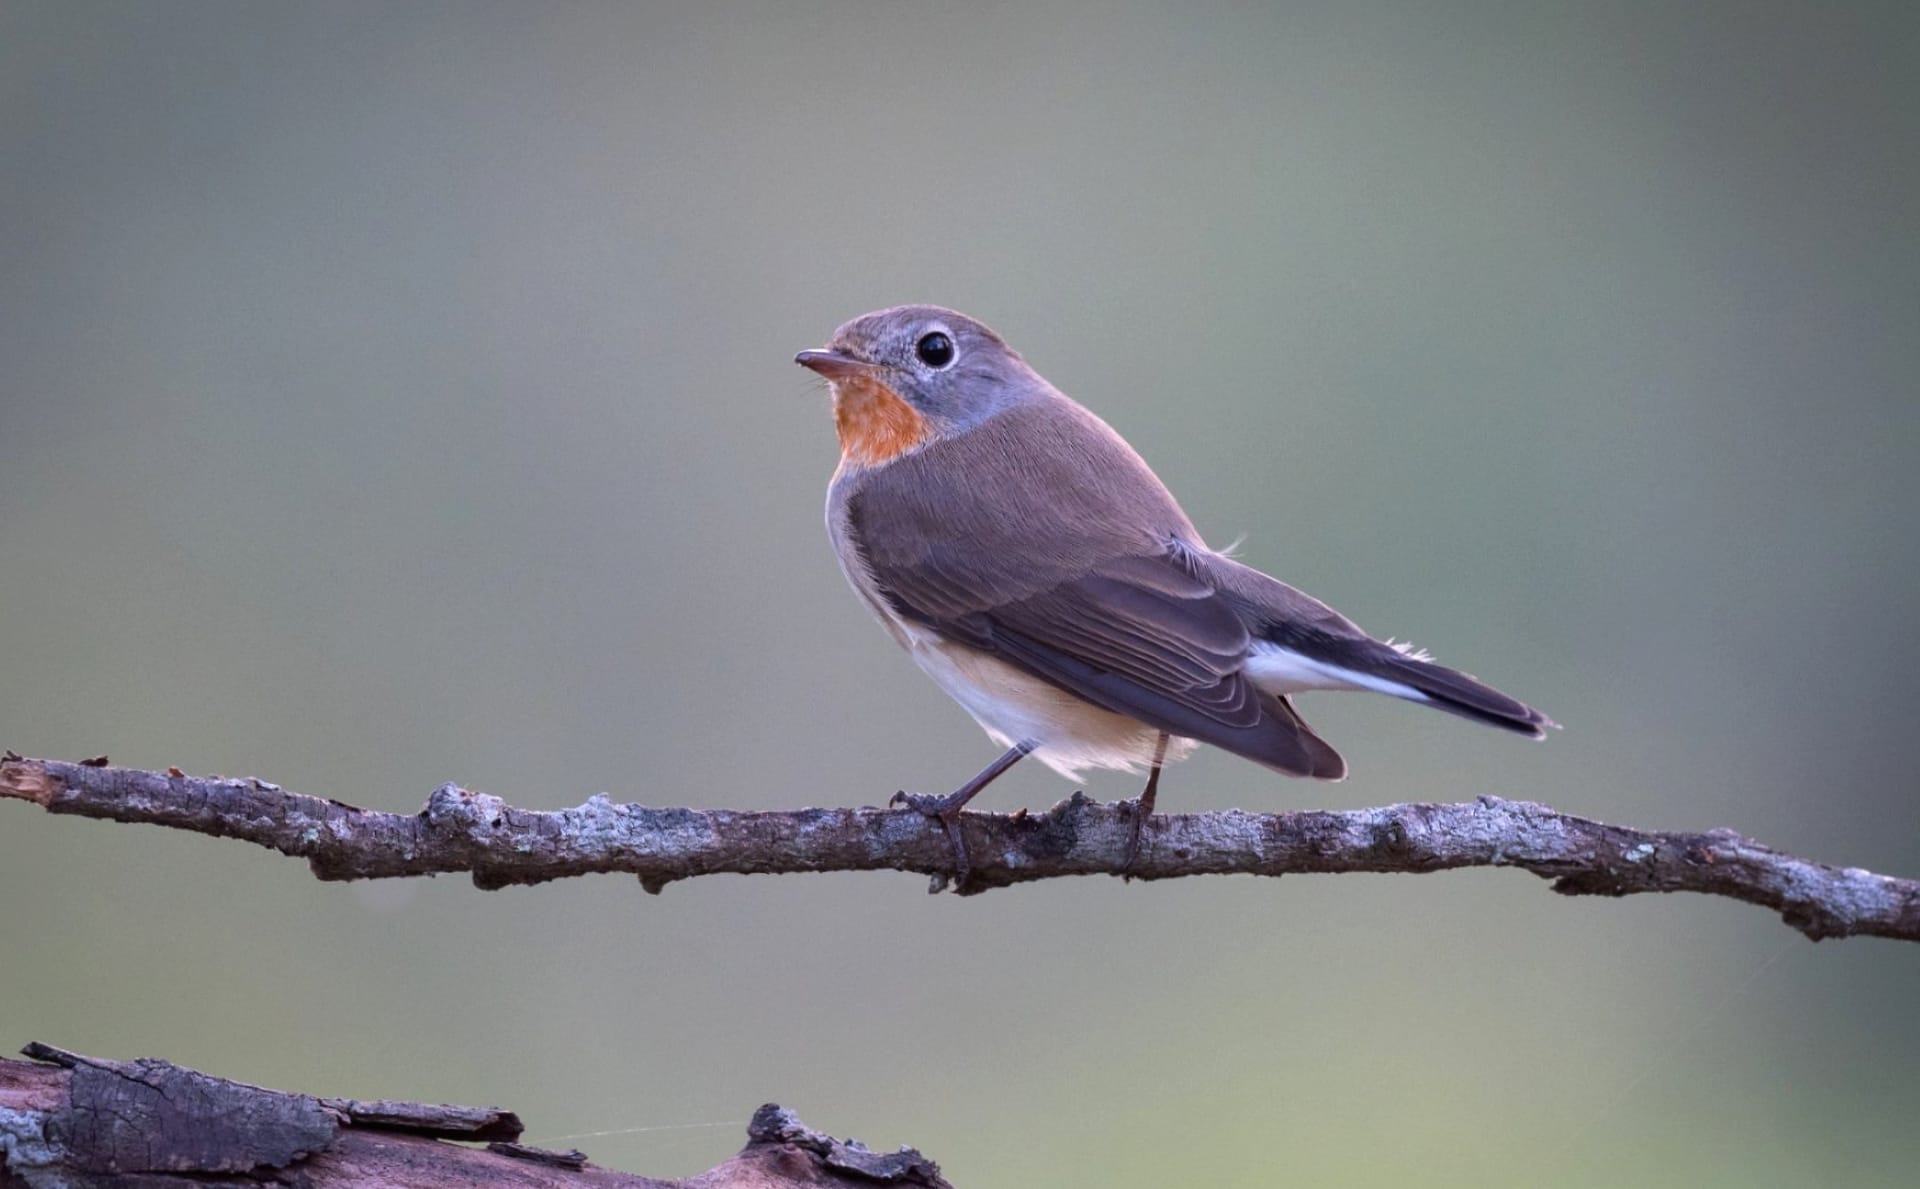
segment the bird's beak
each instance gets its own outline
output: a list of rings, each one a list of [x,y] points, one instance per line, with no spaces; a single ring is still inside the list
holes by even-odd
[[[835,380],[870,373],[873,365],[844,353],[825,349],[812,349],[799,352],[794,358],[796,363],[830,380]]]

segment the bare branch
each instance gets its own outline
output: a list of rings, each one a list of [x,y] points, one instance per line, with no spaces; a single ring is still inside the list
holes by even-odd
[[[1253,814],[1239,811],[1154,816],[1145,823],[1138,857],[1129,869],[1130,806],[1097,804],[1078,794],[1042,813],[966,814],[960,820],[974,865],[964,893],[1057,876],[1101,874],[1160,879],[1206,874],[1421,873],[1464,867],[1515,867],[1549,879],[1562,894],[1615,896],[1682,891],[1724,896],[1774,909],[1789,924],[1815,940],[1861,934],[1920,941],[1920,882],[1803,861],[1724,830],[1693,833],[1644,831],[1562,814],[1540,804],[1483,797],[1468,803],[1408,803],[1356,810]],[[0,796],[35,801],[50,812],[161,825],[250,842],[307,859],[317,878],[343,880],[465,872],[486,889],[599,872],[629,872],[653,893],[676,880],[714,873],[763,874],[894,869],[931,875],[937,891],[952,876],[953,852],[939,827],[911,810],[860,808],[754,812],[645,807],[596,796],[576,808],[547,812],[512,808],[499,798],[447,784],[434,792],[419,815],[383,813],[288,791],[262,780],[210,778],[9,756],[0,765]]]
[[[555,1151],[519,1144],[521,1120],[505,1110],[404,1102],[327,1099],[266,1089],[211,1076],[155,1059],[122,1062],[91,1058],[35,1043],[22,1050],[32,1063],[0,1059],[0,1184],[83,1186],[136,1183],[154,1189],[294,1183],[320,1189],[358,1185],[497,1186],[521,1189],[804,1189],[868,1189],[880,1185],[951,1189],[934,1164],[910,1148],[884,1154],[813,1131],[779,1105],[763,1105],[748,1124],[748,1146],[721,1166],[686,1181],[641,1177],[595,1167],[578,1151]],[[484,1150],[440,1141],[492,1141]]]

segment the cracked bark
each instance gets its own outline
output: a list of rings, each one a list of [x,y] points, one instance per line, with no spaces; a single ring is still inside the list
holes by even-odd
[[[1487,797],[1464,803],[1411,802],[1357,810],[1156,815],[1144,824],[1137,860],[1127,865],[1131,818],[1126,805],[1101,805],[1078,794],[1042,813],[961,815],[974,867],[963,894],[1058,876],[1104,874],[1151,880],[1199,875],[1364,872],[1425,873],[1465,867],[1514,867],[1548,879],[1561,894],[1621,896],[1654,892],[1692,892],[1726,897],[1769,908],[1811,939],[1865,935],[1920,941],[1920,882],[1816,863],[1768,848],[1731,831],[1661,832],[1604,824],[1534,803]],[[631,873],[651,892],[697,875],[892,870],[929,874],[937,891],[952,877],[953,852],[939,826],[916,813],[871,807],[754,812],[618,805],[601,794],[572,809],[533,812],[449,783],[434,791],[417,815],[386,813],[289,791],[261,779],[208,778],[106,766],[105,758],[76,764],[8,755],[0,763],[0,796],[32,801],[52,813],[153,824],[246,841],[304,859],[322,880],[350,880],[462,872],[486,890],[600,872]]]
[[[657,1179],[596,1167],[577,1151],[558,1152],[520,1144],[521,1120],[510,1111],[419,1103],[331,1099],[271,1090],[211,1076],[158,1060],[115,1061],[86,1057],[37,1043],[23,1049],[31,1062],[0,1059],[0,1186],[34,1189],[102,1189],[111,1185],[144,1189],[202,1189],[206,1186],[298,1185],[306,1189],[375,1185],[428,1189],[459,1186],[510,1186],[518,1189],[871,1189],[880,1185],[951,1189],[934,1164],[909,1147],[885,1154],[811,1130],[785,1108],[768,1103],[752,1115],[745,1149],[715,1169],[684,1180]],[[484,1149],[446,1141],[488,1142]]]

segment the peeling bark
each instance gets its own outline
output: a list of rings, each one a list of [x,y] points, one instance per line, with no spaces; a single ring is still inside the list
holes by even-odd
[[[1256,814],[1239,811],[1151,816],[1141,828],[1139,853],[1130,865],[1131,804],[1102,805],[1077,794],[1042,813],[963,814],[959,820],[973,864],[962,894],[1058,876],[1103,874],[1150,880],[1200,875],[1365,872],[1424,873],[1466,867],[1514,867],[1548,879],[1561,894],[1621,896],[1652,892],[1693,892],[1763,905],[1811,939],[1865,935],[1920,941],[1920,882],[1820,864],[1776,851],[1728,830],[1664,832],[1610,825],[1527,802],[1488,797],[1462,803],[1405,803],[1365,809]],[[513,808],[498,797],[447,784],[433,792],[418,815],[391,814],[291,792],[264,780],[189,777],[175,769],[159,772],[23,758],[0,759],[0,796],[32,801],[53,813],[155,824],[248,842],[306,859],[318,879],[349,880],[465,872],[484,890],[607,871],[631,874],[650,892],[699,875],[894,870],[929,874],[937,891],[954,877],[954,851],[940,827],[914,811],[870,807],[759,812],[646,807],[595,796],[575,808],[546,812]]]
[[[516,1143],[522,1122],[507,1110],[403,1102],[326,1099],[277,1091],[222,1079],[153,1059],[122,1062],[86,1057],[37,1043],[23,1049],[31,1063],[0,1059],[0,1186],[58,1189],[203,1189],[207,1186],[297,1186],[308,1189],[372,1186],[412,1189],[499,1186],[520,1189],[866,1189],[887,1186],[951,1189],[934,1164],[910,1148],[884,1154],[814,1131],[779,1105],[764,1105],[752,1116],[746,1148],[724,1164],[687,1180],[647,1178],[594,1166],[579,1152],[555,1152]],[[447,1140],[494,1140],[487,1148],[460,1146]]]

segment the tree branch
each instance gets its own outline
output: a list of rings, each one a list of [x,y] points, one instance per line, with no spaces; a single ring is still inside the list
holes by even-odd
[[[1815,940],[1861,934],[1920,941],[1920,882],[1818,864],[1772,850],[1725,829],[1698,833],[1644,831],[1562,814],[1540,804],[1483,797],[1468,803],[1409,803],[1357,810],[1253,814],[1240,811],[1154,816],[1144,824],[1137,860],[1126,867],[1131,807],[1099,804],[1077,794],[1042,813],[966,814],[960,819],[974,866],[963,893],[1066,875],[1106,874],[1153,880],[1195,875],[1366,872],[1424,873],[1463,867],[1516,867],[1550,880],[1560,894],[1621,896],[1647,892],[1692,892],[1724,896],[1776,910],[1788,924]],[[318,879],[343,880],[467,872],[483,890],[605,871],[634,874],[651,893],[678,879],[717,873],[759,874],[897,869],[931,875],[937,891],[952,877],[953,853],[939,826],[910,810],[862,808],[748,812],[619,805],[598,794],[576,808],[547,812],[512,808],[497,797],[444,784],[415,816],[386,813],[283,790],[273,783],[105,767],[105,759],[78,764],[7,756],[0,764],[0,796],[34,801],[50,812],[155,824],[246,841],[306,859]]]
[[[136,1183],[146,1189],[198,1189],[210,1185],[296,1184],[317,1189],[370,1185],[405,1185],[421,1189],[484,1186],[520,1189],[867,1189],[882,1185],[951,1189],[934,1164],[910,1148],[884,1154],[813,1131],[777,1104],[762,1106],[748,1125],[748,1146],[721,1166],[686,1181],[641,1177],[595,1167],[578,1151],[555,1151],[518,1144],[521,1120],[506,1110],[390,1101],[365,1102],[286,1093],[221,1079],[155,1059],[121,1062],[91,1058],[35,1043],[22,1050],[32,1063],[0,1059],[0,1185],[90,1187]],[[453,1145],[445,1140],[489,1143],[485,1149]]]

